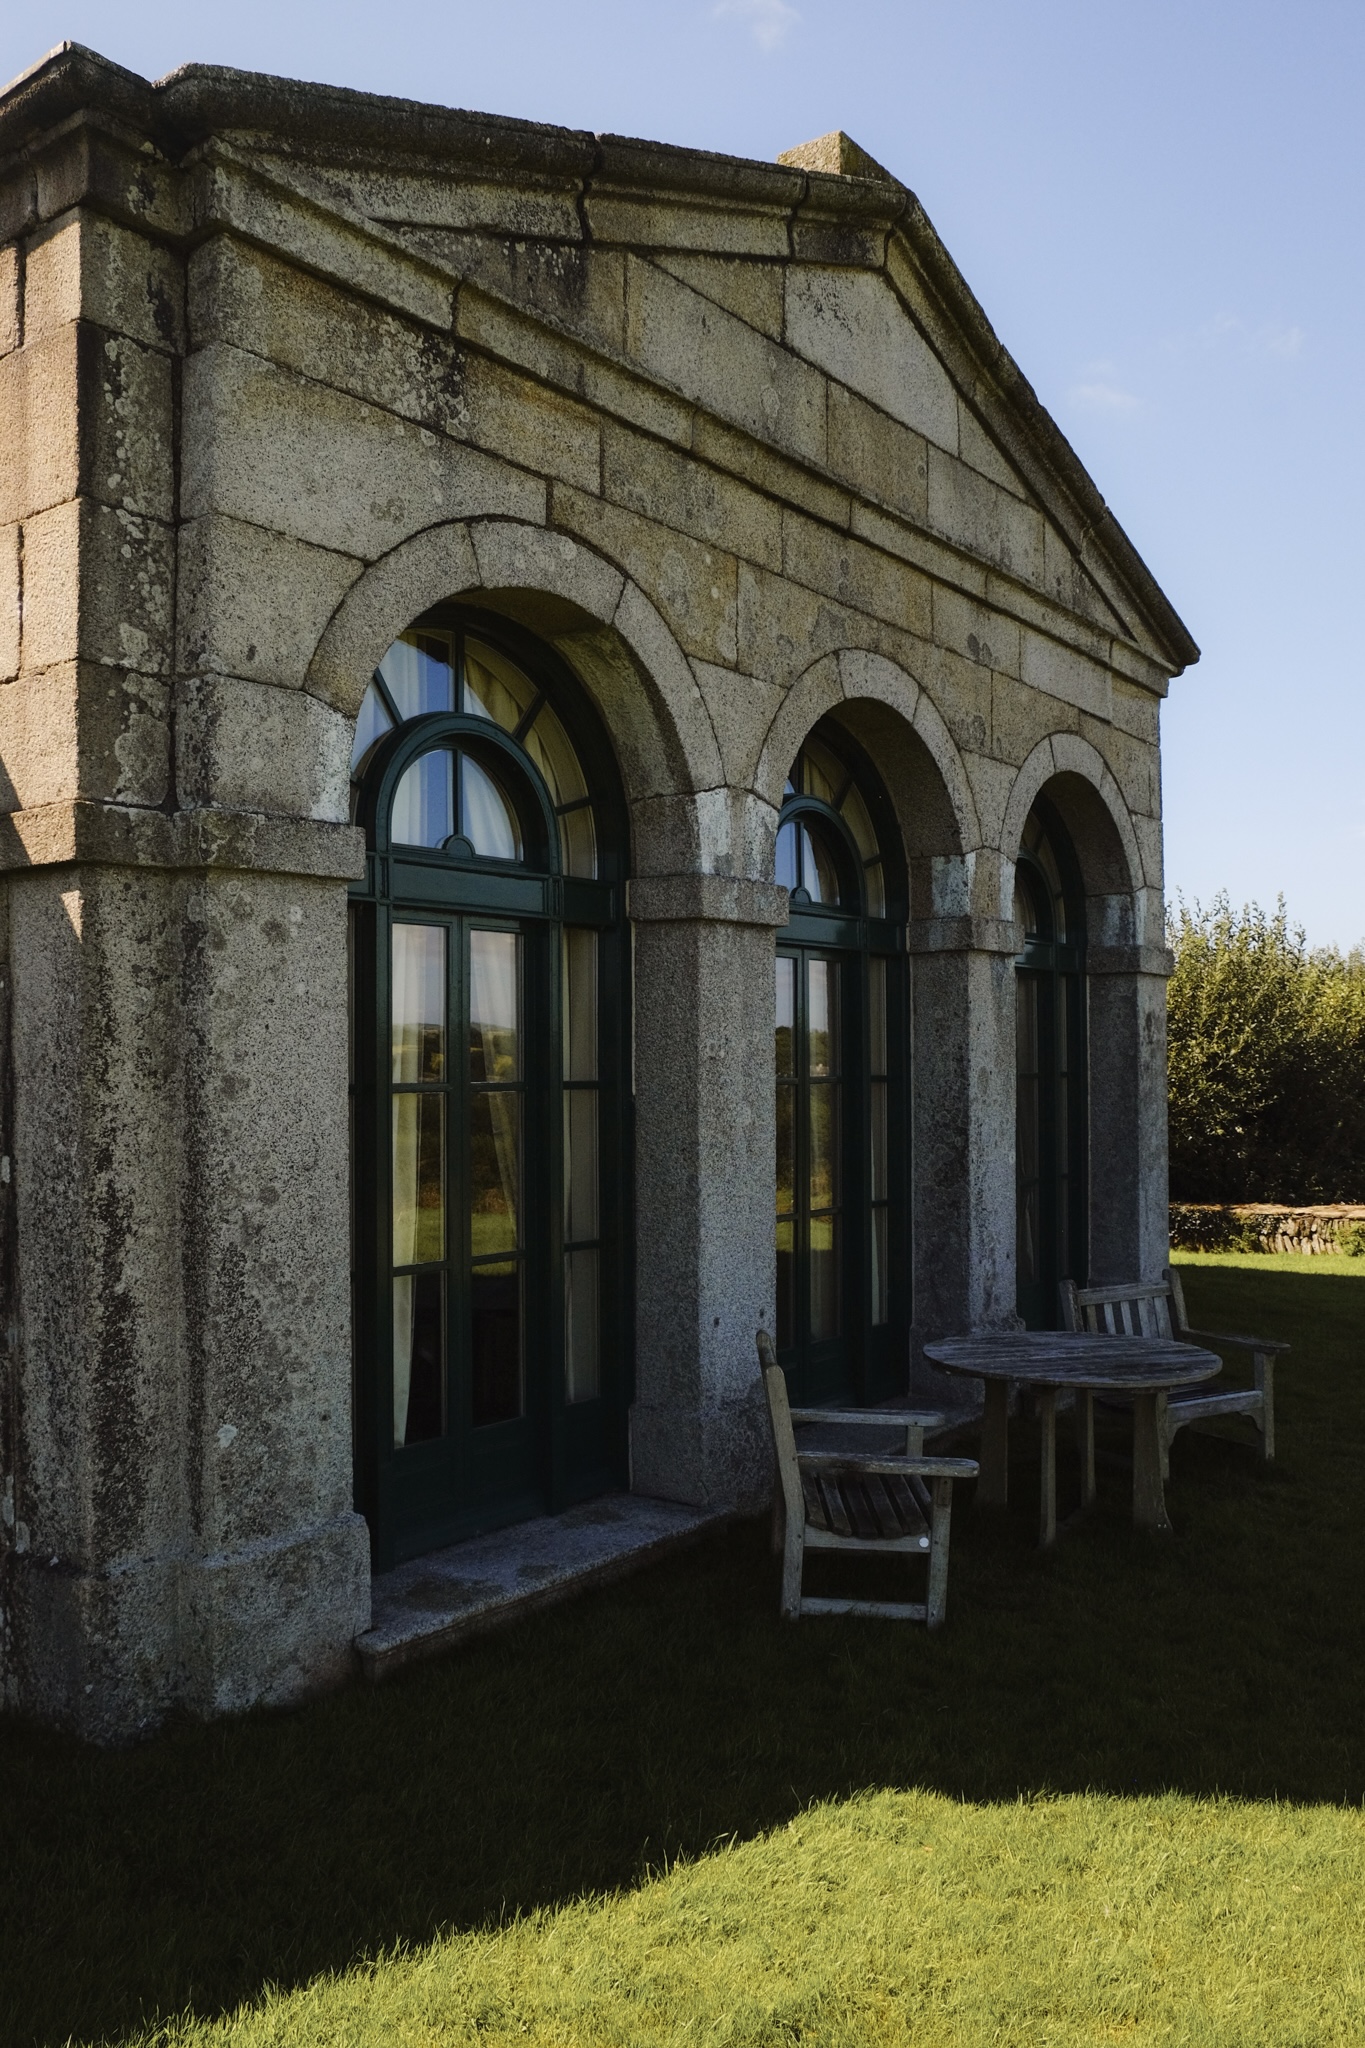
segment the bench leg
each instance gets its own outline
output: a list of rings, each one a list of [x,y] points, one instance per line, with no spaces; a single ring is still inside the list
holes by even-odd
[[[985,1384],[985,1402],[983,1418],[980,1467],[976,1498],[980,1505],[1003,1508],[1008,1504],[1008,1382],[988,1379]]]
[[[1040,1547],[1047,1548],[1056,1542],[1056,1389],[1042,1386],[1038,1391],[1040,1430]]]
[[[1262,1449],[1265,1462],[1273,1462],[1275,1454],[1273,1391],[1274,1355],[1258,1353],[1253,1355],[1253,1367],[1255,1384],[1262,1397],[1261,1413],[1258,1419],[1262,1437]]]
[[[1168,1532],[1171,1528],[1165,1505],[1162,1472],[1161,1433],[1158,1412],[1158,1393],[1152,1389],[1136,1392],[1133,1410],[1133,1514],[1135,1527]]]
[[[1078,1389],[1076,1395],[1075,1416],[1081,1471],[1082,1505],[1086,1508],[1093,1507],[1096,1499],[1095,1439],[1094,1430],[1094,1395],[1089,1389]]]
[[[952,1480],[937,1477],[932,1483],[932,1510],[928,1586],[926,1600],[926,1625],[931,1629],[940,1626],[945,1618],[952,1500]]]
[[[787,1517],[780,1611],[783,1618],[793,1620],[799,1618],[801,1610],[801,1596],[804,1550],[804,1522],[793,1515]]]
[[[1163,1482],[1170,1477],[1170,1447],[1174,1432],[1170,1426],[1168,1395],[1162,1390],[1157,1396],[1157,1418],[1160,1453],[1160,1469]]]

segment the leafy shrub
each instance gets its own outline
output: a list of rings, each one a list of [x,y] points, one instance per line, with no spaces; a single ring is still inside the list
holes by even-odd
[[[1365,1223],[1357,1222],[1344,1227],[1338,1234],[1336,1242],[1338,1250],[1352,1257],[1365,1257]]]
[[[1335,948],[1308,950],[1303,931],[1290,925],[1282,898],[1271,915],[1253,904],[1236,913],[1222,894],[1207,909],[1179,900],[1168,915],[1168,939],[1176,959],[1168,994],[1168,1051],[1172,1199],[1181,1201],[1351,1202],[1365,1200],[1365,960],[1358,951],[1345,958]]]

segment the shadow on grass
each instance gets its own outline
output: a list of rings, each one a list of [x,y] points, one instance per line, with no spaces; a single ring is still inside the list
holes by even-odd
[[[115,2034],[191,2005],[202,2015],[384,1948],[632,1883],[675,1858],[777,1825],[803,1805],[868,1787],[923,1786],[971,1801],[1070,1791],[1227,1793],[1251,1799],[1358,1803],[1365,1794],[1365,1529],[1359,1509],[1365,1430],[1365,1277],[1203,1264],[1186,1273],[1194,1321],[1290,1338],[1277,1404],[1282,1461],[1268,1472],[1247,1445],[1185,1433],[1176,1442],[1169,1499],[1178,1534],[1165,1540],[1134,1535],[1123,1470],[1102,1471],[1097,1514],[1047,1558],[1035,1550],[1036,1454],[1021,1428],[1009,1515],[976,1514],[960,1488],[947,1631],[848,1621],[779,1625],[765,1527],[746,1524],[653,1571],[371,1690],[356,1688],[295,1714],[175,1729],[135,1752],[108,1755],[10,1724],[0,1734],[4,1853],[0,1881],[0,2023],[5,2041],[53,2043]]]

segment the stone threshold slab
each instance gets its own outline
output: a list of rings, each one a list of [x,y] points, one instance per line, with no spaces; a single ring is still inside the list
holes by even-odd
[[[726,1522],[725,1514],[625,1493],[605,1496],[554,1516],[543,1516],[419,1557],[372,1579],[372,1627],[354,1640],[363,1674],[374,1682],[407,1664],[653,1562]]]

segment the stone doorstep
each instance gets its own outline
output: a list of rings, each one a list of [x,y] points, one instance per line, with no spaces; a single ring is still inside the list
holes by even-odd
[[[541,1516],[423,1556],[374,1577],[372,1584],[372,1626],[354,1640],[363,1675],[374,1682],[418,1659],[440,1653],[459,1642],[649,1564],[724,1524],[726,1514],[621,1492],[602,1497],[555,1516]]]

